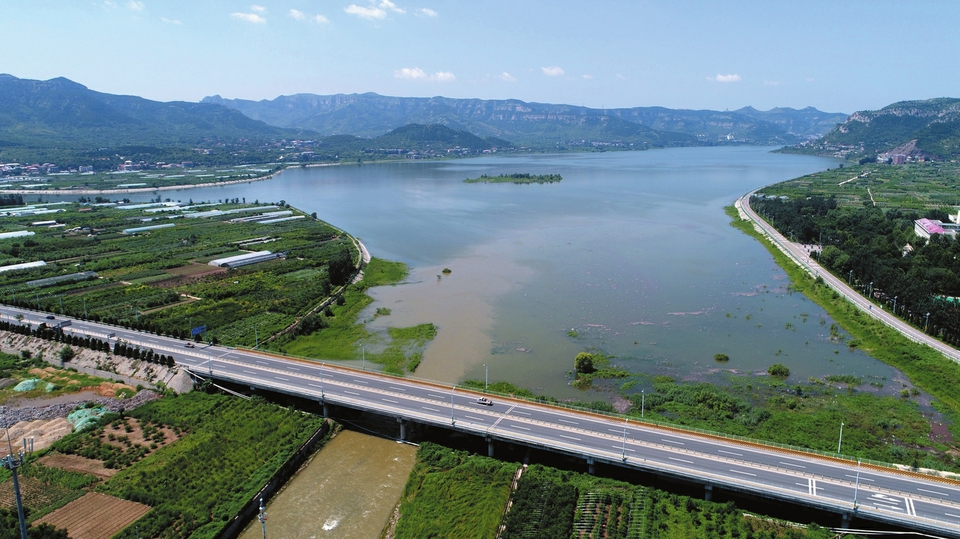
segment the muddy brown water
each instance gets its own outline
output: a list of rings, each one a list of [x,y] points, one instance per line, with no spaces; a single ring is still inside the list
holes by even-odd
[[[343,431],[316,453],[312,458],[267,505],[267,536],[272,538],[297,539],[369,539],[378,537],[389,519],[413,467],[416,447],[350,431]],[[263,537],[260,521],[254,520],[241,535],[240,539],[259,539]]]

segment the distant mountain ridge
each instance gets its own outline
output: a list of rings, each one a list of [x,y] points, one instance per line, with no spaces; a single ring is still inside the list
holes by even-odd
[[[935,98],[931,99],[896,102],[879,110],[854,112],[844,123],[839,125],[810,146],[821,153],[846,152],[852,157],[864,156],[868,158],[879,153],[903,153],[908,156],[943,159],[956,157],[960,152],[960,98]]]
[[[822,134],[847,118],[846,114],[822,112],[810,107],[801,110],[782,108],[764,112],[748,107],[735,111],[679,110],[657,107],[601,109],[559,104],[529,103],[514,99],[502,100],[465,99],[439,97],[421,98],[393,97],[371,93],[325,95],[299,94],[258,101],[222,98],[218,95],[206,97],[201,102],[226,106],[274,126],[310,129],[322,134],[352,134],[360,136],[376,136],[408,123],[439,124],[485,136],[495,136],[521,144],[563,143],[578,140],[644,142],[654,145],[687,145],[735,141],[752,144],[793,144]]]
[[[195,143],[203,138],[269,138],[295,135],[299,130],[280,128],[250,118],[235,110],[206,103],[174,102],[157,102],[138,97],[101,93],[64,78],[56,78],[45,81],[23,79],[0,73],[0,139],[8,145],[49,145],[54,140],[59,146],[88,148],[92,144],[107,146],[146,144],[151,145]]]

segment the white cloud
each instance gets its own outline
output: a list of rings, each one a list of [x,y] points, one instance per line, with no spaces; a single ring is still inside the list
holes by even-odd
[[[549,67],[540,67],[544,75],[553,77],[560,76],[565,74],[564,70],[558,66],[553,66]]]
[[[588,74],[584,74],[583,73],[582,78],[586,80],[590,80],[593,79],[593,75]]]
[[[627,77],[623,75],[618,73],[617,76],[616,74],[617,79],[622,80],[627,80]]]
[[[261,24],[266,23],[266,19],[263,17],[255,13],[243,13],[237,12],[235,13],[231,13],[231,18],[238,20],[257,24]]]
[[[515,82],[517,79],[513,76],[507,72],[504,72],[499,75],[500,79],[507,82]]]
[[[308,16],[307,14],[296,9],[290,9],[288,13],[288,17],[298,20],[308,20],[315,23],[320,24],[324,24],[329,23],[329,19],[324,16],[319,14],[312,16]]]
[[[265,7],[258,5],[252,5],[250,9],[255,12],[260,13],[266,13],[267,9]]]
[[[381,0],[380,5],[379,3],[379,8],[401,14],[405,13],[405,10],[395,5],[392,1],[388,0]]]
[[[145,9],[145,5],[143,2],[135,0],[129,0],[127,4],[128,9],[135,11],[142,11]]]
[[[380,20],[385,19],[387,14],[384,10],[377,7],[365,7],[352,4],[345,8],[345,12],[349,14],[358,16],[358,17],[370,20]]]
[[[438,17],[439,13],[434,10],[427,8],[421,8],[416,12],[419,14],[423,16],[430,17]]]
[[[323,15],[317,14],[311,20],[316,23],[319,24],[324,24],[329,23],[329,19]]]
[[[452,82],[456,80],[456,76],[451,72],[440,71],[433,74],[429,75],[421,69],[417,67],[413,68],[404,68],[394,71],[394,78],[413,80],[424,80],[436,82]]]
[[[306,15],[302,12],[296,9],[290,9],[288,13],[288,16],[295,19],[300,20],[306,19]]]
[[[182,21],[174,19],[169,19],[165,17],[160,17],[160,20],[164,23],[178,25],[182,25]]]
[[[394,77],[404,79],[422,79],[426,78],[426,73],[422,69],[418,68],[402,68],[394,71]]]
[[[724,83],[739,82],[743,79],[739,74],[729,74],[725,75],[719,74],[714,77],[707,77],[707,79],[712,81]]]

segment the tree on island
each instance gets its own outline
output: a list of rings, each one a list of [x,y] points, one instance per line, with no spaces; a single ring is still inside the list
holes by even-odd
[[[586,352],[580,352],[575,359],[575,372],[582,374],[590,374],[596,371],[594,363],[595,358],[593,354]]]

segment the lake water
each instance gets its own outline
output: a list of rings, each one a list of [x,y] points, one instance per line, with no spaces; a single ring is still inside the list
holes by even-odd
[[[612,363],[642,375],[636,388],[649,387],[650,375],[665,374],[687,379],[723,380],[717,370],[764,371],[773,362],[790,367],[793,382],[833,373],[893,378],[894,370],[862,353],[831,342],[827,315],[802,295],[788,293],[786,277],[759,243],[731,227],[723,209],[748,190],[836,166],[835,159],[773,154],[765,147],[723,147],[558,155],[494,156],[462,160],[351,165],[289,170],[266,182],[163,193],[164,197],[199,200],[246,198],[247,202],[283,200],[359,237],[374,256],[406,262],[413,269],[406,285],[373,289],[376,302],[364,316],[371,318],[375,307],[387,306],[393,313],[368,323],[370,329],[433,322],[440,328],[436,340],[429,345],[416,377],[455,383],[466,378],[482,380],[488,365],[490,381],[504,380],[560,397],[597,398],[567,385],[575,354],[592,346],[616,357]],[[464,178],[514,172],[563,175],[561,183],[544,185],[463,184]],[[730,362],[719,366],[712,358],[717,352],[729,355]]]

